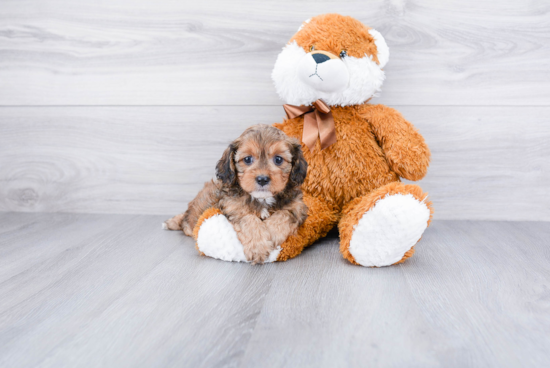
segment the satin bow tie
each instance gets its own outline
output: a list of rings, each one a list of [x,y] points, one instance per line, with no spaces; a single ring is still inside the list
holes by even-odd
[[[320,99],[317,99],[312,105],[314,106],[298,106],[286,104],[283,106],[288,118],[291,119],[304,115],[304,122],[302,140],[312,153],[318,137],[320,138],[321,150],[323,150],[337,141],[336,136],[334,120],[330,107]]]

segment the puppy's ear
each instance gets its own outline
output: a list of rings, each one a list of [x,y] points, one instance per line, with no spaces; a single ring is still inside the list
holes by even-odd
[[[216,177],[220,180],[225,184],[231,184],[235,182],[236,176],[236,172],[234,160],[234,156],[237,149],[237,144],[233,141],[224,152],[221,159],[218,162],[216,168]]]
[[[304,157],[302,152],[301,145],[296,139],[292,139],[290,143],[291,145],[291,150],[293,158],[292,161],[292,168],[289,180],[296,186],[300,185],[304,182],[307,172],[308,164]]]

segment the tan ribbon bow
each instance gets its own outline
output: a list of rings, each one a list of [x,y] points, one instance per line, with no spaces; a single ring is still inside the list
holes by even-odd
[[[283,106],[288,118],[291,119],[304,115],[304,122],[302,140],[312,152],[314,148],[318,137],[320,138],[321,150],[323,150],[337,141],[336,136],[334,120],[330,107],[320,99],[317,99],[312,105],[314,106],[298,106],[286,104]]]

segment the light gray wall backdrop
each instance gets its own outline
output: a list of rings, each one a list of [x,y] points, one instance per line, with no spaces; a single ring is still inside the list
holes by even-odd
[[[114,0],[78,1],[64,0],[3,0],[0,4],[0,211],[23,211],[174,214],[185,209],[185,204],[214,173],[214,165],[228,143],[250,124],[279,122],[285,113],[270,81],[270,72],[279,51],[306,18],[330,11],[352,16],[379,30],[386,38],[391,54],[382,95],[372,101],[397,108],[422,132],[432,150],[433,160],[428,176],[419,184],[430,193],[439,219],[550,220],[550,194],[548,188],[550,161],[550,3],[546,1],[500,0],[367,1],[271,0],[266,1]]]

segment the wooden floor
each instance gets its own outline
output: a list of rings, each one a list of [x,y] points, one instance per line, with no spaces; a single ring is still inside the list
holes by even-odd
[[[0,367],[199,367],[224,366],[247,367],[351,367],[367,366],[424,367],[550,367],[550,222],[501,222],[435,221],[426,233],[414,258],[402,265],[375,270],[349,265],[338,253],[338,238],[328,238],[307,249],[302,256],[288,262],[259,266],[223,262],[198,256],[190,239],[177,232],[161,231],[163,216],[1,213],[0,222]]]

